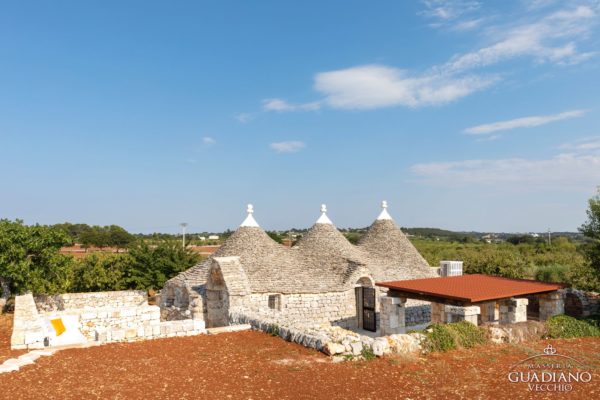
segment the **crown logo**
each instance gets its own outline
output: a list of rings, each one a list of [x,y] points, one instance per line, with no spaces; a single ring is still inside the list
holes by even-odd
[[[542,351],[547,355],[552,355],[556,354],[557,350],[550,344],[548,344],[548,346]]]

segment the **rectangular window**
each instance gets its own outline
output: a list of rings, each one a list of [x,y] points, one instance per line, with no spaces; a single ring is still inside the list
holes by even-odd
[[[269,309],[280,310],[281,308],[281,295],[269,295],[268,298],[268,305]]]

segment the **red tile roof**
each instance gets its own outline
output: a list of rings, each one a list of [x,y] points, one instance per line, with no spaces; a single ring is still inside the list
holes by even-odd
[[[383,282],[376,283],[376,285],[405,292],[431,296],[471,303],[501,299],[530,294],[549,292],[563,288],[565,285],[557,283],[549,283],[531,280],[514,279],[478,274],[456,276],[397,281]]]

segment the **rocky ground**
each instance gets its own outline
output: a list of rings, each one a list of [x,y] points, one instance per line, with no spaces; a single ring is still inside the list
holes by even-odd
[[[592,338],[535,342],[525,345],[491,345],[469,350],[461,350],[413,358],[385,357],[370,361],[354,361],[334,363],[323,354],[260,332],[246,331],[235,333],[164,339],[133,343],[108,345],[83,349],[63,350],[50,357],[42,357],[32,365],[23,367],[20,371],[0,375],[0,399],[86,399],[91,398],[136,399],[156,398],[167,399],[355,399],[527,399],[532,397],[525,384],[512,384],[507,381],[507,373],[511,365],[542,350],[549,342],[561,353],[586,363],[594,373],[591,383],[575,385],[569,396],[559,393],[546,393],[532,398],[600,398],[600,340]],[[3,315],[4,323],[0,323],[0,359],[15,355],[7,349],[11,328]]]

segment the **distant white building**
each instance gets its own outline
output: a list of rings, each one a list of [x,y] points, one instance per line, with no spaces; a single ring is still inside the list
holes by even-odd
[[[219,236],[217,235],[209,235],[208,238],[208,240],[219,240]]]

